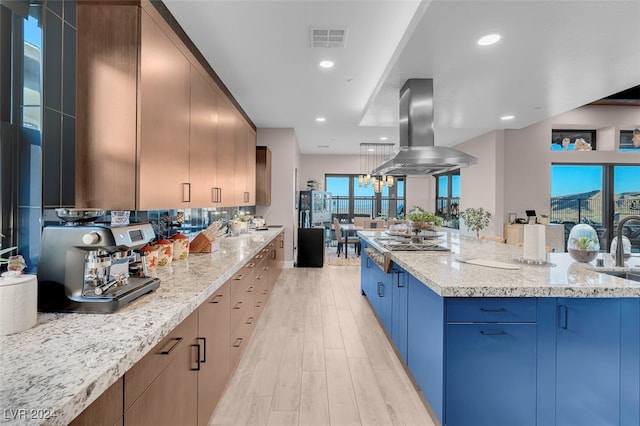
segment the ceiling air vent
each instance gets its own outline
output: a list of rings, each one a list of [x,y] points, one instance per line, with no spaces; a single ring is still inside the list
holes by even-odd
[[[342,48],[345,46],[346,32],[347,32],[346,28],[310,28],[310,39],[311,47],[334,48]]]

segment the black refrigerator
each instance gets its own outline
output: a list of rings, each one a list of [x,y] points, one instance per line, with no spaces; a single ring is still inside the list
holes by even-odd
[[[323,267],[324,262],[325,244],[325,232],[326,226],[330,226],[331,216],[331,194],[327,192],[310,190],[300,192],[299,201],[299,216],[296,267]]]

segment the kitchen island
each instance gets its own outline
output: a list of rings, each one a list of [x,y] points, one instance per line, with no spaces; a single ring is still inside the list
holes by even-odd
[[[155,291],[139,298],[112,314],[38,313],[38,323],[29,330],[0,338],[0,424],[24,425],[39,424],[66,425],[121,378],[186,319],[191,316],[227,282],[236,277],[245,264],[265,251],[283,231],[283,227],[272,227],[267,230],[220,239],[220,250],[210,253],[191,253],[185,261],[174,261],[169,266],[159,267],[156,272],[161,281],[160,287]]]
[[[523,253],[520,248],[443,231],[440,243],[451,251],[386,251],[377,239],[385,233],[359,232],[363,246],[361,286],[403,361],[419,386],[433,414],[444,425],[500,426],[523,425],[555,426],[576,425],[639,425],[640,419],[640,283],[608,275],[600,272],[640,268],[640,258],[630,257],[625,268],[614,268],[612,256],[604,255],[605,267],[575,262],[567,253],[551,253],[549,265],[528,265],[514,261]],[[516,269],[504,269],[465,263],[473,258]]]

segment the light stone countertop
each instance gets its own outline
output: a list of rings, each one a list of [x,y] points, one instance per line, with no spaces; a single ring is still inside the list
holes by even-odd
[[[79,414],[189,315],[285,228],[275,227],[268,230],[220,239],[220,250],[212,253],[191,253],[185,261],[176,261],[156,271],[161,283],[158,289],[137,299],[112,314],[39,313],[37,323],[32,329],[7,336],[0,336],[0,424],[25,425],[45,424],[65,425]]]
[[[599,255],[605,261],[605,267],[595,268],[595,260],[590,263],[575,262],[568,253],[550,253],[549,261],[551,265],[533,265],[521,264],[516,261],[522,254],[522,248],[467,236],[456,232],[442,230],[441,244],[451,250],[450,252],[408,251],[389,251],[391,259],[442,297],[640,297],[640,283],[604,274],[596,271],[640,270],[640,257],[632,257],[626,260],[626,268],[617,268],[611,255],[603,253]],[[516,270],[501,269],[464,263],[456,259],[474,258],[509,263],[520,267]],[[385,250],[374,241],[376,237],[389,237],[382,232],[360,231],[358,235],[380,251]]]

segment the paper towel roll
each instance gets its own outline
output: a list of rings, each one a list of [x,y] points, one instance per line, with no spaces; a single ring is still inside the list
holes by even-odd
[[[13,276],[5,272],[0,279],[0,335],[6,335],[23,331],[30,328],[36,324],[37,320],[37,277],[34,275],[23,275]]]
[[[523,257],[526,260],[546,262],[545,235],[545,225],[524,225]]]

